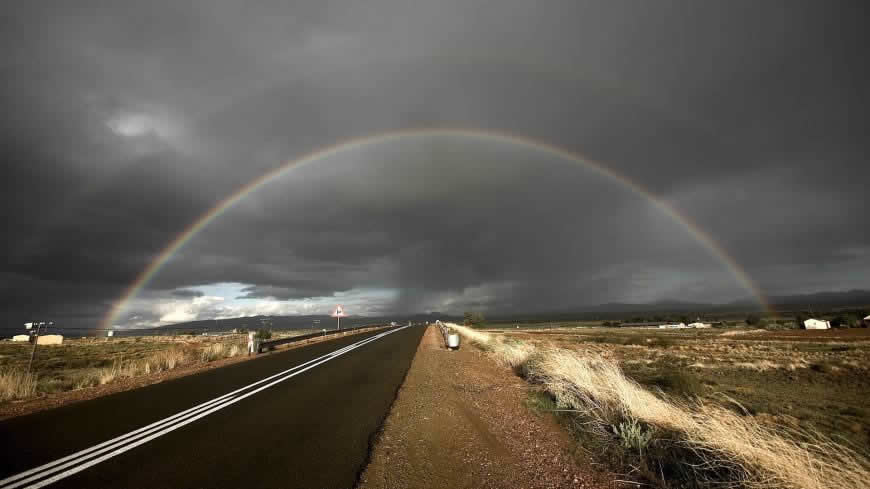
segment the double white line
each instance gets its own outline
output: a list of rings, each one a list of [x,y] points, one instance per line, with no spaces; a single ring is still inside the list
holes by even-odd
[[[286,380],[360,347],[408,327],[404,326],[375,335],[268,377],[133,431],[51,462],[0,480],[0,489],[12,489],[24,486],[27,489],[36,489],[51,484],[132,449],[184,426]],[[258,385],[257,389],[248,390]]]

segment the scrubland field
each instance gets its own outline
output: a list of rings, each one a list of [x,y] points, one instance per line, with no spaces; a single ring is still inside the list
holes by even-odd
[[[870,329],[793,330],[773,331],[740,329],[668,330],[633,328],[593,328],[571,329],[560,328],[556,330],[504,331],[508,336],[538,344],[548,344],[565,348],[586,350],[616,361],[627,376],[654,390],[661,390],[666,394],[686,398],[698,397],[723,404],[768,424],[814,430],[846,443],[870,456]]]
[[[229,334],[218,336],[187,335],[67,339],[60,345],[39,345],[32,369],[28,372],[27,368],[33,345],[26,343],[0,342],[0,403],[11,402],[113,383],[122,380],[151,375],[184,367],[193,368],[221,359],[235,357],[246,353],[247,334]],[[274,333],[274,338],[308,334],[310,330],[295,330]]]
[[[579,451],[598,456],[602,466],[628,480],[655,487],[749,487],[782,488],[866,487],[870,476],[870,363],[870,329],[836,329],[821,331],[791,330],[770,331],[745,328],[700,329],[610,328],[562,324],[549,328],[473,328],[451,325],[471,342],[530,382],[529,406],[542,413],[551,413],[577,438]]]

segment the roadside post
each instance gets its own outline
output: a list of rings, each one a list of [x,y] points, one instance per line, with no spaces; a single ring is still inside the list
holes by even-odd
[[[346,315],[341,305],[337,305],[335,309],[331,315],[337,319],[337,326],[336,330],[340,330],[340,321],[341,317]]]
[[[256,353],[255,350],[255,333],[253,332],[249,332],[248,335],[248,356],[249,356],[254,353]]]

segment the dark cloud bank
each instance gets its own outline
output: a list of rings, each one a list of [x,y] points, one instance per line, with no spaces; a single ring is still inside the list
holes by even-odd
[[[168,243],[199,216],[248,181],[307,151],[350,138],[410,127],[469,127],[519,134],[585,155],[630,178],[695,221],[741,264],[767,295],[870,288],[868,101],[865,28],[859,3],[657,2],[498,2],[316,1],[293,6],[278,2],[234,7],[233,3],[78,2],[48,6],[28,3],[3,20],[0,143],[3,159],[2,196],[6,219],[6,264],[0,271],[4,320],[10,324],[47,314],[72,324],[94,325],[123,290]],[[347,153],[294,170],[243,201],[190,242],[150,284],[137,313],[156,321],[161,301],[210,302],[202,287],[218,283],[241,283],[238,298],[293,302],[351,294],[372,313],[458,311],[471,307],[504,312],[562,309],[609,302],[644,302],[668,299],[721,303],[749,296],[726,268],[676,223],[639,196],[589,170],[528,147],[430,135]]]

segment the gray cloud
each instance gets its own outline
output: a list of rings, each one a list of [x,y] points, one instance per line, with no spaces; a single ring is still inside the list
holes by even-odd
[[[11,322],[40,310],[91,325],[173,238],[235,189],[293,157],[348,138],[409,127],[473,127],[513,133],[560,146],[606,164],[672,204],[711,234],[771,294],[868,287],[870,233],[861,221],[867,205],[867,87],[862,16],[847,4],[730,2],[718,4],[679,2],[557,2],[544,6],[518,2],[382,2],[260,3],[239,8],[229,2],[144,4],[87,2],[69,6],[22,6],[2,29],[2,102],[8,114],[0,124],[0,148],[5,160],[0,188],[7,219],[4,316]],[[724,301],[746,295],[726,269],[680,227],[620,186],[528,148],[453,138],[426,138],[370,148],[297,170],[246,199],[194,239],[150,284],[150,293],[176,296],[189,287],[225,282],[244,283],[248,299],[302,300],[362,289],[397,290],[392,310],[487,308],[520,311],[628,300],[682,299]]]
[[[172,290],[171,295],[174,297],[186,298],[190,298],[201,297],[205,295],[204,292],[195,290],[185,289]]]

